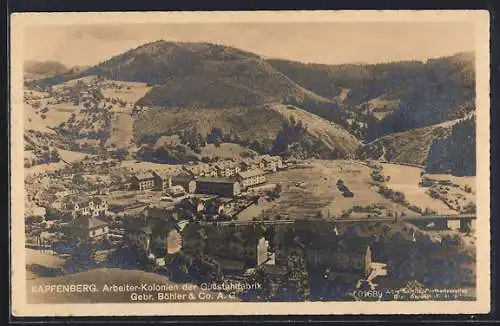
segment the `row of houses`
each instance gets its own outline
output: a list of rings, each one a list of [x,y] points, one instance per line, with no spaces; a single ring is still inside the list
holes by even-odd
[[[61,206],[61,210],[65,213],[69,214],[75,219],[80,216],[89,217],[94,217],[106,215],[108,211],[108,205],[107,201],[103,198],[97,197],[92,197],[82,194],[74,194],[65,197],[62,201]]]
[[[305,238],[293,231],[285,231],[285,236],[280,238],[279,234],[273,238],[273,250],[269,245],[269,241],[266,237],[266,227],[262,225],[241,226],[229,225],[205,225],[184,221],[174,221],[170,219],[150,217],[128,230],[127,234],[131,242],[154,254],[157,259],[180,252],[188,256],[206,255],[218,262],[222,270],[239,271],[271,264],[284,269],[293,270],[297,266],[304,265],[309,270],[324,272],[327,278],[334,278],[338,276],[347,276],[355,279],[368,276],[372,270],[372,255],[371,248],[367,242],[356,239],[348,239],[343,236],[336,236],[330,237],[320,236],[311,239]]]
[[[172,194],[181,193],[188,193],[211,194],[223,196],[228,196],[232,197],[237,196],[245,189],[265,183],[267,180],[264,170],[259,169],[239,172],[234,177],[197,177],[184,173],[175,175],[158,172],[145,172],[133,175],[131,179],[131,185],[134,189],[141,190],[150,190],[155,189],[163,192]]]
[[[367,277],[370,273],[372,269],[372,250],[370,246],[370,240],[366,238],[352,237],[337,234],[336,230],[327,232],[326,227],[324,231],[306,235],[296,231],[290,231],[280,232],[275,239],[276,259],[276,265],[286,266],[293,262],[301,261],[310,270],[320,271],[326,273],[327,277],[344,276],[350,276],[354,278],[363,277]]]
[[[193,165],[184,165],[183,169],[195,176],[202,177],[232,177],[237,175],[237,173],[260,169],[269,172],[274,172],[284,167],[281,156],[273,156],[265,154],[266,155],[244,158],[239,158],[232,160],[225,160],[210,164],[204,163]]]
[[[137,220],[128,226],[127,237],[130,243],[143,249],[159,262],[181,251],[186,257],[195,257],[201,255],[210,257],[218,263],[223,270],[243,270],[247,268],[259,266],[268,260],[270,256],[268,241],[264,237],[262,229],[245,227],[246,228],[205,226],[195,223],[191,223],[184,221],[175,221],[170,219],[150,217],[144,220]]]

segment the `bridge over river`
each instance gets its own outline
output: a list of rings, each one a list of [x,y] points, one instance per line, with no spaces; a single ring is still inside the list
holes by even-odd
[[[421,227],[432,225],[432,228],[443,229],[448,229],[451,224],[450,222],[458,221],[460,230],[463,232],[470,232],[472,225],[472,221],[476,219],[476,214],[455,214],[453,215],[416,215],[389,217],[346,218],[334,218],[328,221],[337,224],[362,223],[388,223],[409,222]],[[269,225],[279,225],[292,224],[298,221],[304,221],[304,219],[281,219],[277,220],[255,220],[237,221],[206,222],[207,224],[224,225],[250,225],[254,224]],[[309,220],[314,221],[314,219],[310,219]]]

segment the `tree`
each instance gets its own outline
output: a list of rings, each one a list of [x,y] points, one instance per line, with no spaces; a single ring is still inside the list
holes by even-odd
[[[51,152],[50,157],[51,155],[51,161],[54,162],[59,162],[60,160],[60,155],[57,149],[54,148]]]

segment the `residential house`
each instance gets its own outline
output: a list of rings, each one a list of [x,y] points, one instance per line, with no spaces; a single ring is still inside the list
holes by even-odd
[[[283,165],[282,160],[280,156],[276,156],[264,155],[261,158],[261,160],[264,164],[264,169],[266,170],[275,172],[279,169],[283,168]]]
[[[131,223],[127,227],[127,236],[130,243],[142,249],[151,254],[156,258],[164,258],[168,255],[174,254],[180,251],[182,247],[182,241],[181,232],[187,224],[184,220],[179,222],[170,218],[149,218],[151,219],[144,220],[138,219]]]
[[[68,196],[64,198],[61,206],[63,211],[69,212],[73,219],[79,216],[91,216],[93,211],[93,202],[88,196],[78,195],[73,196]]]
[[[134,189],[141,190],[146,190],[153,189],[155,184],[155,178],[153,174],[149,172],[142,172],[144,173],[139,173],[132,176],[131,180],[132,186]]]
[[[155,171],[151,174],[153,174],[154,180],[154,188],[161,191],[165,193],[166,192],[172,187],[172,176],[169,174]]]
[[[106,200],[98,197],[94,197],[90,202],[92,210],[92,216],[102,216],[107,214],[108,212],[108,204]]]
[[[184,210],[193,212],[195,214],[199,212],[201,212],[205,210],[206,206],[205,206],[207,201],[200,199],[202,198],[195,197],[191,197],[189,198],[185,198],[179,203],[175,206],[177,207]]]
[[[172,186],[166,193],[173,197],[180,197],[184,195],[185,195],[185,190],[182,186],[178,185],[174,185],[176,186]]]
[[[203,227],[198,224],[190,223],[184,229],[181,234],[182,238],[182,251],[189,256],[193,256],[199,254],[205,253],[208,236],[206,231]]]
[[[203,194],[210,194],[231,197],[238,196],[241,192],[241,185],[237,180],[229,178],[197,178],[196,181],[196,193]]]
[[[163,221],[156,224],[152,230],[151,239],[150,249],[155,257],[163,257],[174,254],[178,253],[182,248],[182,239],[181,235],[182,227],[178,222],[174,221]]]
[[[210,165],[206,163],[199,163],[201,164],[191,165],[185,165],[183,166],[183,170],[187,172],[193,176],[202,176],[200,177],[207,176],[211,176],[211,172],[210,174],[211,169]],[[214,174],[217,172],[213,171],[215,172]]]
[[[143,225],[139,226],[132,226],[127,229],[127,238],[130,244],[131,244],[146,251],[146,252],[150,250],[151,239],[152,229],[147,225]]]
[[[193,176],[186,174],[180,174],[172,176],[171,181],[173,186],[181,186],[183,187],[185,192],[188,193],[194,193],[196,188],[196,182]]]
[[[220,214],[224,212],[225,210],[227,201],[224,200],[220,198],[215,198],[214,200],[208,201],[205,205],[205,211],[210,214]]]
[[[70,225],[71,233],[75,238],[97,240],[106,237],[109,231],[109,227],[108,223],[100,219],[94,217],[78,216]]]
[[[229,160],[224,160],[226,161],[221,161],[215,164],[215,168],[219,177],[231,177],[235,175],[242,170],[239,164],[233,161]]]
[[[66,197],[62,200],[61,207],[62,210],[68,212],[74,219],[78,216],[100,216],[108,214],[108,204],[106,200],[98,197],[94,197],[92,198],[85,195],[71,195]]]
[[[252,226],[239,227],[223,226],[224,227],[211,226],[187,225],[191,226],[189,231],[182,234],[183,240],[183,251],[189,254],[203,253],[216,259],[217,261],[224,262],[221,267],[232,265],[228,262],[239,262],[241,267],[254,267],[264,263],[270,258],[268,241],[264,237],[262,231]]]
[[[157,220],[177,220],[179,219],[179,215],[174,205],[167,205],[165,206],[151,206],[144,209],[143,214],[146,220],[146,221]]]
[[[311,267],[316,268],[327,268],[330,272],[361,275],[365,277],[369,275],[371,268],[372,255],[370,246],[366,242],[361,239],[345,242],[343,239],[337,242],[326,239],[321,239],[319,237],[314,239],[311,243],[305,245],[304,251],[306,264]]]
[[[261,184],[266,182],[266,177],[264,171],[260,169],[254,169],[256,170],[251,170],[240,172],[237,175],[237,179],[240,183],[243,189]]]
[[[242,158],[239,164],[241,171],[245,171],[257,169],[259,168],[259,165],[257,161],[256,163],[256,160],[252,158]]]

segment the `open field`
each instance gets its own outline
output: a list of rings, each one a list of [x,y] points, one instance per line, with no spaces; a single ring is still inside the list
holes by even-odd
[[[65,164],[64,162],[60,161],[61,162],[44,164],[37,165],[27,168],[24,169],[25,173],[25,175],[34,175],[46,172],[55,171],[64,168]]]
[[[456,184],[463,188],[463,187],[467,186],[471,187],[473,193],[477,192],[476,191],[476,177],[474,176],[454,176],[450,174],[426,174],[423,176],[433,180],[445,181],[447,180],[454,184]]]
[[[394,164],[382,163],[384,176],[390,176],[390,181],[386,182],[388,187],[395,191],[399,191],[405,194],[406,199],[412,204],[417,206],[423,209],[428,208],[442,214],[455,214],[458,212],[451,209],[440,200],[431,198],[426,192],[428,188],[420,187],[419,184],[421,178],[420,174],[422,169],[416,167]]]
[[[131,160],[127,161],[122,161],[121,163],[121,167],[129,169],[134,172],[144,171],[151,170],[155,170],[165,172],[173,172],[178,170],[181,169],[181,165],[173,165],[157,163],[142,161],[136,161]]]
[[[126,111],[128,112],[115,113],[111,121],[111,130],[109,139],[107,141],[107,146],[113,145],[119,148],[130,148],[133,144],[132,140],[133,132],[133,118],[130,114],[132,109],[129,107]]]
[[[106,80],[100,83],[104,97],[115,99],[119,99],[125,101],[130,104],[134,104],[146,94],[152,87],[148,87],[146,83],[117,81]]]
[[[300,121],[307,127],[308,133],[324,142],[329,148],[342,148],[346,147],[346,149],[353,150],[361,143],[358,140],[344,129],[338,125],[321,118],[309,112],[296,108],[292,108],[282,105],[273,105],[271,108],[279,113],[288,120],[292,117],[298,121]]]
[[[82,160],[86,157],[92,157],[95,155],[80,152],[64,150],[60,149],[58,151],[62,160],[63,160],[70,163],[76,161]]]
[[[388,212],[396,209],[400,212],[411,213],[407,209],[381,196],[371,184],[370,169],[363,165],[347,161],[341,161],[313,160],[310,168],[294,169],[278,172],[268,176],[268,182],[281,184],[283,192],[280,198],[276,200],[269,213],[289,215],[290,219],[294,217],[315,216],[319,210],[325,216],[338,217],[345,211],[356,205],[363,206],[378,204],[385,206]],[[346,198],[337,188],[336,183],[338,179],[342,179],[347,187],[354,193],[354,197]]]
[[[216,147],[215,144],[208,144],[202,148],[201,153],[201,157],[218,157],[222,159],[228,159],[241,156],[241,154],[246,153],[249,155],[254,155],[258,154],[254,151],[246,148],[238,144],[230,143],[223,143],[218,147]]]
[[[24,130],[32,130],[54,134],[56,132],[46,127],[49,125],[53,125],[53,123],[48,122],[47,119],[42,119],[41,115],[35,113],[36,110],[30,104],[24,103],[23,107],[24,111],[23,113],[24,117]]]
[[[64,259],[58,256],[32,249],[26,248],[26,280],[34,279],[40,277],[40,276],[35,273],[34,270],[53,269],[59,269],[64,263]]]

